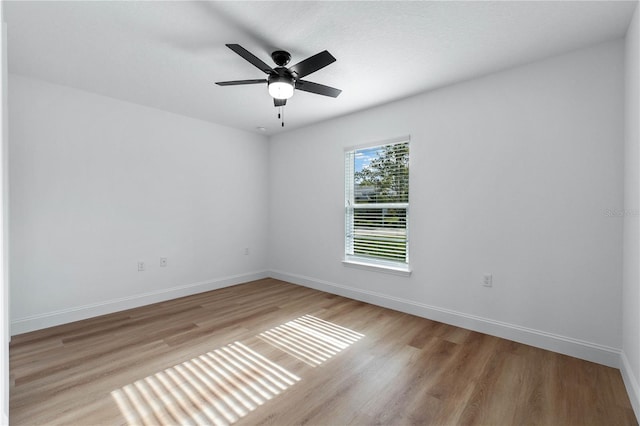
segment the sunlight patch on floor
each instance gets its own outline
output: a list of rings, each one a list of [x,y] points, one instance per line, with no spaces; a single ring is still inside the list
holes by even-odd
[[[129,425],[179,424],[183,425],[200,424],[230,425],[296,383],[301,379],[238,341],[157,373],[113,391],[111,394]]]
[[[349,329],[318,318],[311,315],[305,315],[259,334],[258,337],[264,341],[280,349],[311,366],[317,366],[328,360],[365,336]]]

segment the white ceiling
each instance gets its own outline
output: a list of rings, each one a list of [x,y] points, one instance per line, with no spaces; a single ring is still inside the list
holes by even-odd
[[[127,2],[87,1],[60,2],[5,1],[9,71],[237,128],[258,132],[257,127],[266,127],[266,134],[277,133],[367,108],[455,82],[603,41],[624,36],[637,1],[551,2],[204,2],[178,1]],[[265,85],[222,87],[214,85],[215,81],[264,78],[264,74],[226,47],[224,43],[238,43],[272,66],[270,52],[281,48],[292,53],[291,65],[327,48],[338,61],[304,79],[343,89],[342,95],[335,99],[297,91],[286,107],[286,127],[282,130]]]

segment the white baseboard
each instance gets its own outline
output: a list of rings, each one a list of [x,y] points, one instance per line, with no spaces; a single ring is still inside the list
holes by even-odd
[[[378,293],[276,270],[259,271],[190,284],[103,302],[21,318],[11,321],[11,335],[14,335],[76,321],[181,297],[222,288],[264,278],[271,277],[296,284],[339,295],[418,316],[545,349],[616,368],[621,368],[626,385],[634,405],[634,409],[638,414],[638,385],[634,378],[619,349],[581,340],[455,311]]]
[[[640,420],[640,385],[635,375],[634,375],[628,360],[624,351],[621,351],[621,362],[620,369],[624,383],[632,405],[636,418]]]
[[[54,326],[133,308],[186,296],[222,288],[268,277],[269,273],[265,270],[247,273],[221,278],[174,287],[154,292],[150,292],[88,305],[75,307],[17,319],[11,321],[11,335],[15,335]]]
[[[611,347],[503,322],[412,301],[383,294],[364,290],[299,275],[276,270],[271,270],[270,276],[277,279],[335,294],[418,316],[529,345],[567,355],[612,367],[620,368],[620,350]]]

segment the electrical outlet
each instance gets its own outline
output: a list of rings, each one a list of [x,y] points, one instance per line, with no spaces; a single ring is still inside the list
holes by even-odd
[[[483,277],[483,283],[482,285],[486,287],[492,287],[492,274],[485,274]]]
[[[251,254],[250,253],[250,252],[249,248],[245,248],[244,250],[244,254],[247,255]]]
[[[145,263],[142,261],[138,261],[138,271],[145,271]]]
[[[161,257],[160,260],[160,267],[166,267],[167,265],[167,258],[165,257]]]

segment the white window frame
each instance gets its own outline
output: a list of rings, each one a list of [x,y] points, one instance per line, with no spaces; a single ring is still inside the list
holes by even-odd
[[[401,143],[410,143],[410,135],[397,138],[365,144],[345,148],[345,174],[344,178],[345,186],[345,235],[343,265],[350,267],[405,276],[409,276],[411,272],[409,260],[409,202],[399,203],[359,204],[355,203],[354,176],[355,169],[354,162],[355,152],[363,149],[386,146]],[[405,261],[396,261],[363,256],[353,254],[352,238],[353,220],[353,212],[358,208],[397,208],[406,209],[406,252]]]

